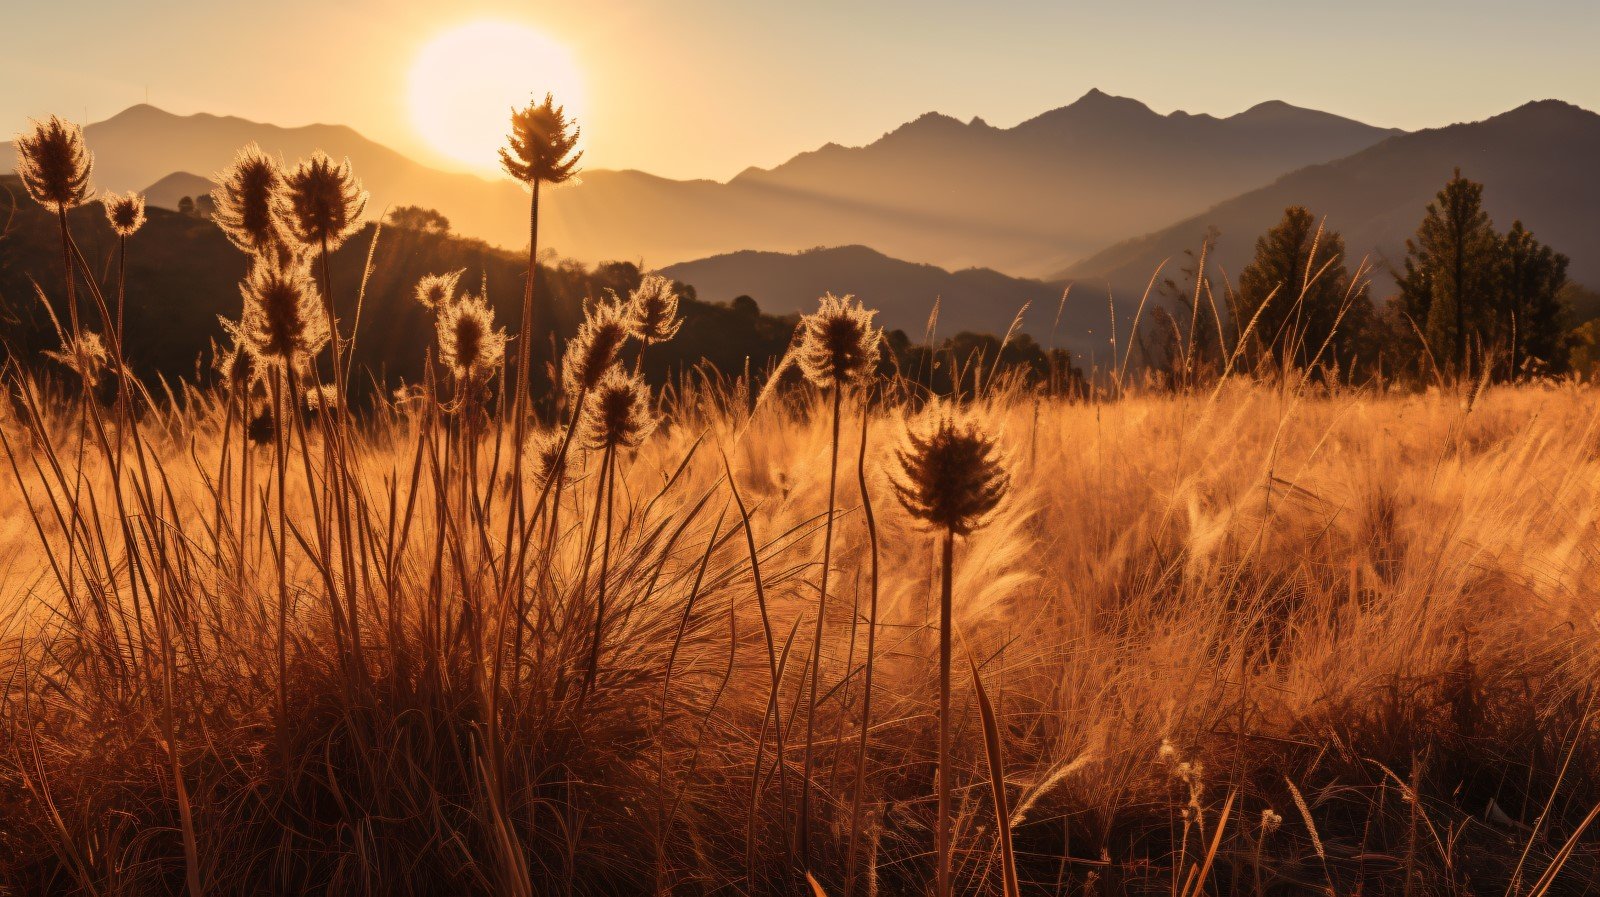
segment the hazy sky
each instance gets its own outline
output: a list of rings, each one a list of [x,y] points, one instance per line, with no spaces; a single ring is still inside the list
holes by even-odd
[[[1141,99],[1156,109],[1231,114],[1266,99],[1280,99],[1389,126],[1416,128],[1487,117],[1530,99],[1555,97],[1600,111],[1600,0],[1345,0],[1309,4],[1300,0],[1146,0],[963,2],[695,0],[593,0],[559,3],[542,0],[279,0],[262,3],[179,0],[0,0],[9,39],[0,65],[0,131],[18,131],[28,117],[54,112],[97,121],[143,99],[175,112],[215,111],[283,124],[342,122],[433,165],[460,167],[431,149],[412,121],[406,86],[411,65],[429,38],[469,21],[495,19],[533,26],[570,50],[584,85],[586,163],[599,167],[631,167],[675,177],[729,177],[748,164],[769,165],[829,141],[858,145],[929,109],[1006,126],[1074,99],[1091,87]],[[530,65],[529,91],[543,89]]]

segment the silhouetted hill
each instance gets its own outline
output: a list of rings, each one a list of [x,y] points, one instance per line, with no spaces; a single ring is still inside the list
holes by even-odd
[[[213,340],[223,339],[217,316],[237,319],[243,303],[237,285],[249,262],[211,222],[156,207],[149,210],[147,224],[128,241],[126,336],[130,362],[144,378],[207,379]],[[430,313],[414,299],[414,284],[424,274],[465,268],[463,286],[475,290],[484,283],[499,322],[515,333],[520,312],[526,258],[476,240],[389,227],[380,236],[362,310],[354,367],[390,384],[419,381],[425,351],[435,337]],[[26,361],[40,363],[39,352],[59,348],[50,316],[38,299],[35,283],[43,290],[60,321],[67,321],[56,219],[25,196],[15,176],[0,176],[0,219],[10,224],[0,235],[0,361],[12,350]],[[787,349],[795,321],[764,314],[749,305],[733,308],[695,300],[691,288],[680,307],[686,323],[677,339],[651,350],[647,372],[658,381],[706,362],[729,374],[743,371],[746,357],[756,371]],[[624,295],[638,283],[640,271],[628,263],[607,263],[591,269],[572,261],[540,266],[538,298],[564,336],[574,332],[584,299],[603,296],[608,288]],[[107,294],[115,294],[115,243],[100,204],[90,204],[68,213],[73,234]],[[332,270],[338,312],[347,321],[354,317],[356,297],[372,236],[371,225],[334,254]],[[80,318],[90,330],[103,331],[98,311],[80,287]],[[363,390],[372,380],[358,375],[353,384]]]
[[[1600,283],[1600,115],[1566,103],[1548,100],[1531,103],[1483,121],[1395,136],[1375,146],[1332,163],[1308,167],[1154,233],[1118,245],[1058,272],[1058,277],[1091,282],[1108,281],[1122,293],[1141,290],[1157,263],[1197,247],[1206,228],[1216,226],[1221,237],[1211,257],[1234,278],[1252,254],[1255,238],[1280,219],[1285,206],[1300,204],[1327,218],[1328,226],[1344,234],[1351,267],[1368,252],[1378,264],[1402,262],[1405,239],[1413,234],[1427,204],[1459,165],[1464,176],[1485,184],[1484,205],[1501,231],[1519,217],[1540,239],[1572,257],[1570,277],[1583,284]],[[1387,275],[1379,275],[1380,298],[1390,287]]]
[[[1270,102],[1227,118],[1179,113],[1161,116],[1137,102],[1092,91],[1077,102],[1005,130],[930,113],[861,148],[827,145],[770,170],[750,169],[728,182],[671,180],[636,171],[587,170],[581,183],[546,192],[541,241],[585,262],[628,257],[658,265],[743,249],[794,251],[816,245],[866,244],[897,257],[956,267],[979,265],[1021,274],[1048,272],[1130,233],[1142,232],[1307,164],[1333,159],[1380,140],[1391,132],[1326,114]],[[525,245],[526,199],[519,185],[425,167],[343,126],[321,125],[288,128],[209,114],[179,116],[141,104],[85,129],[97,161],[96,185],[119,191],[146,188],[177,171],[208,177],[227,165],[237,148],[252,140],[292,161],[318,148],[350,160],[372,195],[371,214],[401,204],[434,207],[449,217],[456,232],[511,248]]]
[[[184,196],[193,198],[209,193],[216,185],[210,178],[188,172],[175,172],[150,185],[143,190],[148,205],[175,211]]]
[[[792,254],[745,250],[667,267],[662,273],[677,280],[694,284],[701,299],[727,302],[740,295],[759,296],[765,309],[780,313],[812,311],[821,293],[854,294],[879,311],[877,322],[886,328],[903,330],[913,340],[922,341],[935,300],[940,301],[936,336],[945,337],[963,331],[1004,335],[1020,309],[1031,302],[1022,327],[1047,347],[1055,344],[1086,355],[1094,338],[1089,331],[1100,326],[1107,313],[1103,301],[1090,306],[1082,300],[1068,304],[1053,344],[1051,333],[1064,285],[1008,276],[989,269],[971,268],[952,272],[934,266],[897,260],[862,245],[812,249]]]

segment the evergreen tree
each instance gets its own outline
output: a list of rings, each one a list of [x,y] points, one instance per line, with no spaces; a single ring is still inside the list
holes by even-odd
[[[1566,369],[1565,325],[1562,294],[1567,282],[1566,275],[1569,259],[1538,240],[1517,220],[1506,235],[1498,241],[1497,303],[1500,321],[1495,343],[1508,351],[1508,373],[1514,379],[1529,362],[1539,362],[1555,373]]]
[[[1354,285],[1344,262],[1345,244],[1340,233],[1323,229],[1312,212],[1300,205],[1287,208],[1281,221],[1257,240],[1253,260],[1241,273],[1237,300],[1240,332],[1255,320],[1251,341],[1299,367],[1330,363],[1348,369],[1357,363],[1374,312],[1364,284]]]
[[[1403,274],[1398,279],[1401,306],[1424,335],[1441,367],[1449,364],[1456,373],[1472,376],[1471,353],[1487,348],[1486,341],[1496,327],[1493,305],[1497,276],[1498,240],[1482,204],[1482,185],[1461,177],[1459,169],[1429,205],[1414,238],[1408,240]]]

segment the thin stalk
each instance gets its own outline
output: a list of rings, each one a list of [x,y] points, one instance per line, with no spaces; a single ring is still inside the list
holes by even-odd
[[[953,530],[945,529],[942,547],[942,570],[939,633],[939,694],[937,759],[936,884],[936,897],[950,897],[951,843],[950,811],[951,797],[950,736],[950,714],[952,635]]]
[[[810,667],[811,673],[807,706],[798,831],[802,869],[810,870],[810,802],[812,766],[814,747],[814,725],[817,703],[817,693],[821,670],[821,652],[824,630],[828,582],[830,569],[839,446],[842,385],[835,382],[832,391],[832,410],[829,483],[827,497],[828,509],[824,533],[823,557]]]

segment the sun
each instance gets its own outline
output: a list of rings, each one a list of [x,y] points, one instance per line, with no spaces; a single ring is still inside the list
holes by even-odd
[[[423,47],[410,69],[408,91],[410,112],[414,127],[431,148],[457,162],[485,174],[499,170],[498,151],[505,142],[511,109],[552,94],[558,104],[564,105],[570,118],[582,120],[583,91],[579,70],[570,51],[533,27],[504,21],[476,21],[439,34]]]

